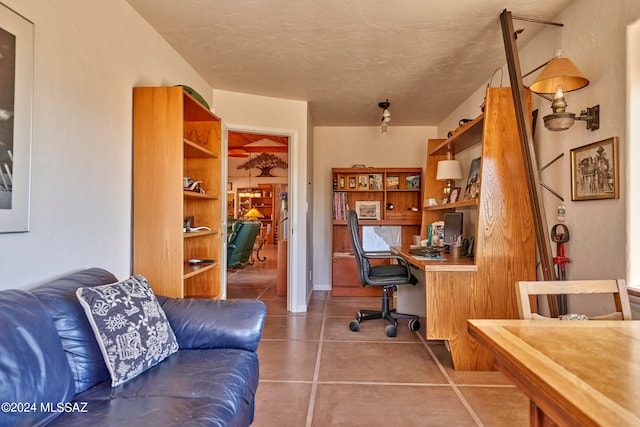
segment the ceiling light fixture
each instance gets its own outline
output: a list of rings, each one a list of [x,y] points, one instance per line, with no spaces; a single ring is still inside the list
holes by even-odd
[[[599,129],[599,105],[582,110],[579,116],[566,111],[567,104],[564,94],[587,86],[590,82],[577,67],[567,58],[562,57],[562,52],[558,49],[554,58],[527,74],[523,78],[543,67],[543,69],[536,79],[529,87],[531,91],[552,102],[552,114],[543,117],[545,127],[552,131],[568,130],[573,125],[575,120],[587,121],[587,128],[593,131]]]
[[[388,99],[385,100],[387,101],[379,102],[378,105],[383,111],[381,121],[381,133],[385,133],[388,132],[388,123],[391,119],[391,115],[389,111],[390,103]]]

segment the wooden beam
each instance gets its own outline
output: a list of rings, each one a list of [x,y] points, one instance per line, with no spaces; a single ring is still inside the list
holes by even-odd
[[[541,190],[536,157],[534,148],[530,117],[526,114],[527,106],[522,79],[516,40],[516,34],[514,30],[511,12],[505,9],[500,16],[501,23],[513,98],[516,112],[516,119],[527,178],[527,185],[529,192],[536,233],[536,241],[543,277],[547,281],[556,280],[553,264],[553,257]],[[548,300],[551,317],[559,316],[558,302],[555,296],[550,296]]]

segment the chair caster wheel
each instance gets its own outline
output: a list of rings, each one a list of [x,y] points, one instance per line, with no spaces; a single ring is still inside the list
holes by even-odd
[[[350,322],[349,327],[350,330],[354,332],[355,332],[359,331],[360,327],[360,323],[358,319]]]
[[[411,330],[411,331],[415,332],[419,330],[421,325],[420,324],[419,320],[413,319],[411,319],[408,324],[408,325]]]
[[[385,329],[386,335],[389,337],[396,337],[397,335],[397,327],[394,325],[387,325]]]

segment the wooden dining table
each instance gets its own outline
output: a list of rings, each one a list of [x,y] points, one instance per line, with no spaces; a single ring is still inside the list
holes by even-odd
[[[469,333],[478,341],[489,349],[494,356],[496,366],[529,397],[531,426],[640,426],[640,321],[603,321],[501,320],[469,319],[468,324]]]

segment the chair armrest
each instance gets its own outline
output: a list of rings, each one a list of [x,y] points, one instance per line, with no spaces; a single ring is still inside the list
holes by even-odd
[[[363,255],[365,258],[374,259],[392,259],[397,260],[400,264],[406,266],[408,269],[408,264],[406,260],[400,256],[389,252],[376,252],[370,251],[372,252],[364,252]]]
[[[159,301],[176,336],[179,345],[181,349],[232,348],[241,349],[255,352],[260,341],[266,314],[266,307],[261,301],[253,300],[215,300],[170,298],[158,296]]]

